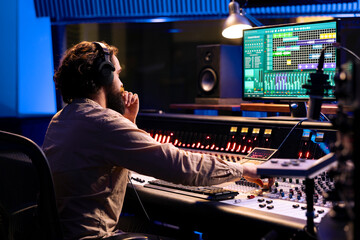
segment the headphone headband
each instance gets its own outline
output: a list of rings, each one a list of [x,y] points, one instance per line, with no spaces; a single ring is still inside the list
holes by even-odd
[[[104,85],[107,85],[112,83],[114,75],[113,74],[115,68],[111,61],[111,55],[109,50],[104,43],[98,42],[93,42],[93,43],[103,56],[102,59],[98,59],[101,61],[97,61],[94,66],[97,73],[97,78],[100,83]]]
[[[104,43],[98,42],[93,42],[97,48],[101,53],[103,53],[105,60],[106,61],[111,62],[110,59],[110,52]]]

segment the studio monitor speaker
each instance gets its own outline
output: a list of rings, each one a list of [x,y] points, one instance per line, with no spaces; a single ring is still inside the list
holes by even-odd
[[[197,98],[242,98],[242,71],[243,67],[242,62],[242,47],[233,45],[203,45],[197,46]]]

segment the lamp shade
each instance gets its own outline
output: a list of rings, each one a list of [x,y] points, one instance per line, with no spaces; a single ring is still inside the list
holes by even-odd
[[[246,29],[252,28],[250,21],[240,12],[239,4],[237,2],[233,1],[229,3],[229,15],[224,24],[223,30],[222,33],[223,37],[231,39],[242,38],[243,36],[243,30]]]

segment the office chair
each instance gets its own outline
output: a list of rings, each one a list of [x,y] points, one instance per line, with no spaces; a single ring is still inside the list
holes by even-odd
[[[55,194],[52,176],[47,159],[40,147],[31,140],[22,136],[8,132],[0,131],[0,233],[0,239],[16,240],[19,239],[31,239],[62,240],[63,236],[57,210]],[[114,237],[110,239],[123,240],[138,240],[149,239],[142,234],[132,233],[124,233],[126,234]]]

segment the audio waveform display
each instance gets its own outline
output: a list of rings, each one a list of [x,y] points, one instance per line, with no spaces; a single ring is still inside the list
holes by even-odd
[[[307,99],[309,98],[302,86],[308,82],[310,74],[316,71],[321,52],[325,47],[330,46],[337,41],[337,21],[325,21],[303,24],[296,24],[257,28],[245,30],[243,39],[244,51],[243,59],[244,69],[244,75],[243,98],[248,99],[264,98],[273,99]],[[328,47],[325,52],[324,74],[329,75],[329,81],[331,86],[335,86],[334,79],[337,63],[337,55],[335,47]],[[325,93],[326,98],[331,99],[335,98],[332,89]]]

